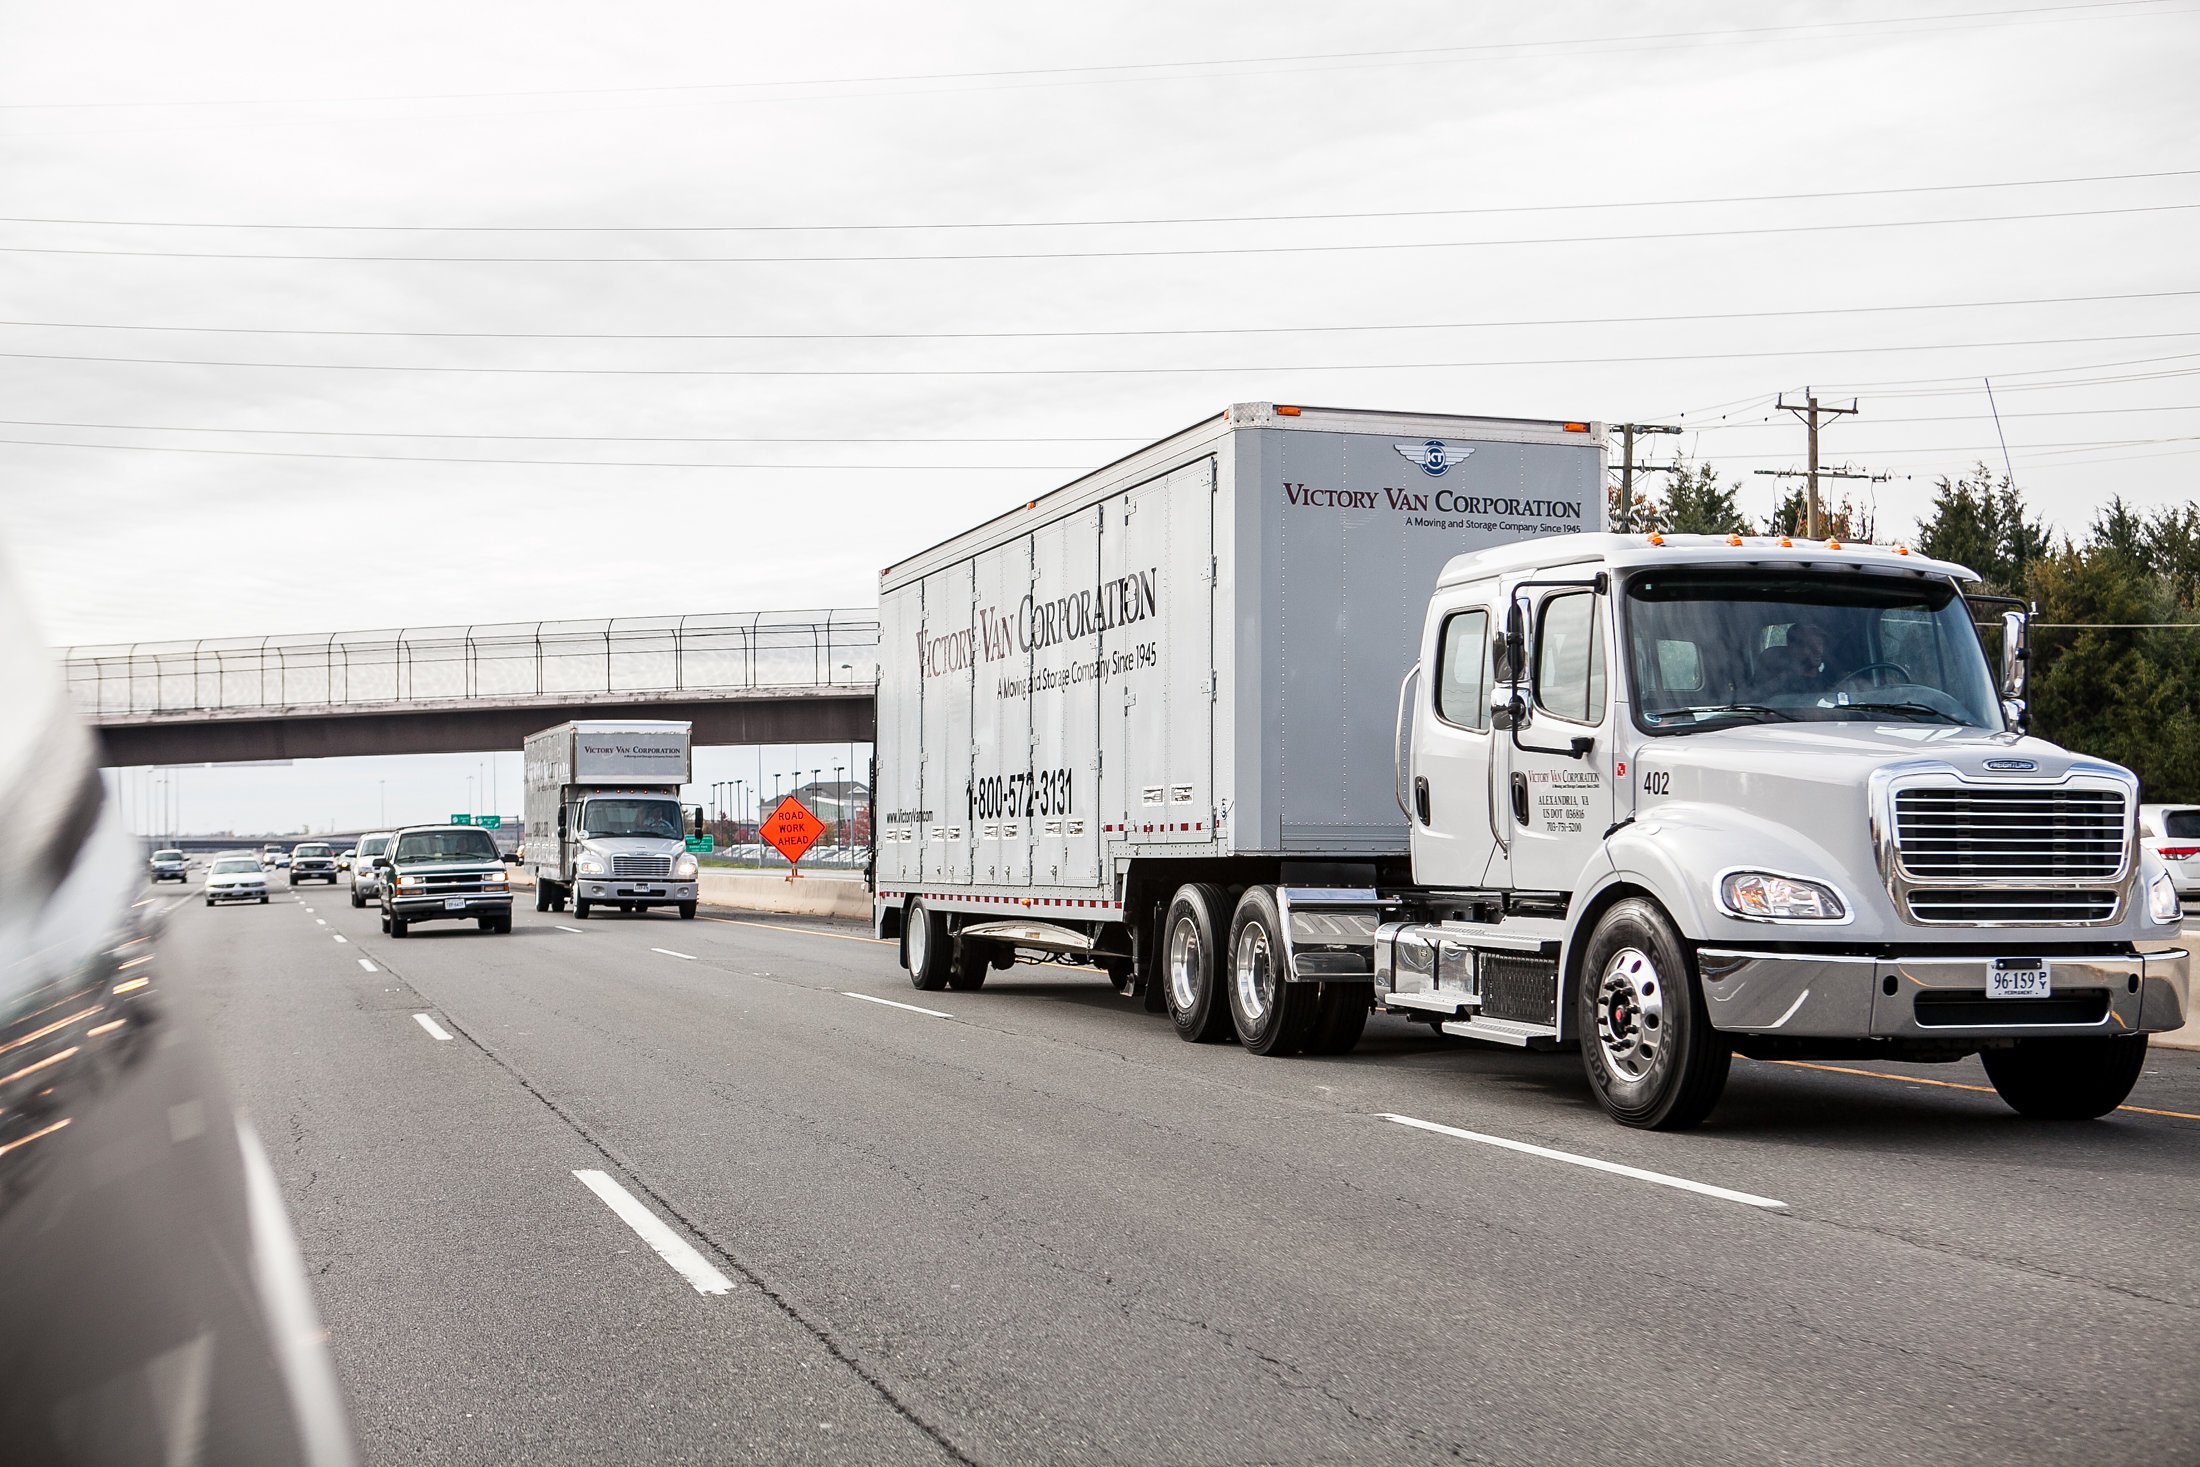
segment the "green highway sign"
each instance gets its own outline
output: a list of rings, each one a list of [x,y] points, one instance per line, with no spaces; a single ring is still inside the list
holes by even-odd
[[[700,853],[711,853],[714,849],[714,836],[706,834],[702,836],[687,836],[686,841],[686,848],[689,852]]]
[[[453,813],[450,817],[448,823],[455,825],[472,825],[473,817],[468,814]]]
[[[496,829],[501,827],[501,817],[497,815],[483,815],[475,818],[474,823],[482,828]]]

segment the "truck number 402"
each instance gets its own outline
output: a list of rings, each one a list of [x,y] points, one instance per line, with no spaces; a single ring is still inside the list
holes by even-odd
[[[1670,791],[1670,773],[1665,771],[1646,771],[1643,776],[1642,787],[1646,794],[1666,796]]]

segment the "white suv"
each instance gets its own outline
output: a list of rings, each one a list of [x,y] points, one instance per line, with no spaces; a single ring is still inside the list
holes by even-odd
[[[379,831],[365,834],[358,841],[350,868],[351,891],[350,900],[353,908],[361,908],[380,899],[383,875],[374,865],[374,858],[385,854],[393,832]]]
[[[2169,870],[2186,915],[2200,914],[2200,805],[2145,804],[2140,807],[2139,828],[2143,848],[2161,858]]]

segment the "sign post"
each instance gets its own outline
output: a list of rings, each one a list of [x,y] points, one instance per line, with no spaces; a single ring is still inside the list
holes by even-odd
[[[798,879],[796,864],[823,832],[825,827],[811,811],[793,796],[788,796],[765,818],[760,831],[761,838],[777,850],[789,861],[790,869],[787,880]]]

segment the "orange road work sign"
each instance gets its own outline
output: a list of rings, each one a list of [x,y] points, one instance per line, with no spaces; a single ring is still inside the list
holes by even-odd
[[[761,827],[761,837],[787,859],[791,865],[799,861],[825,830],[824,824],[800,801],[789,795],[765,820]]]

